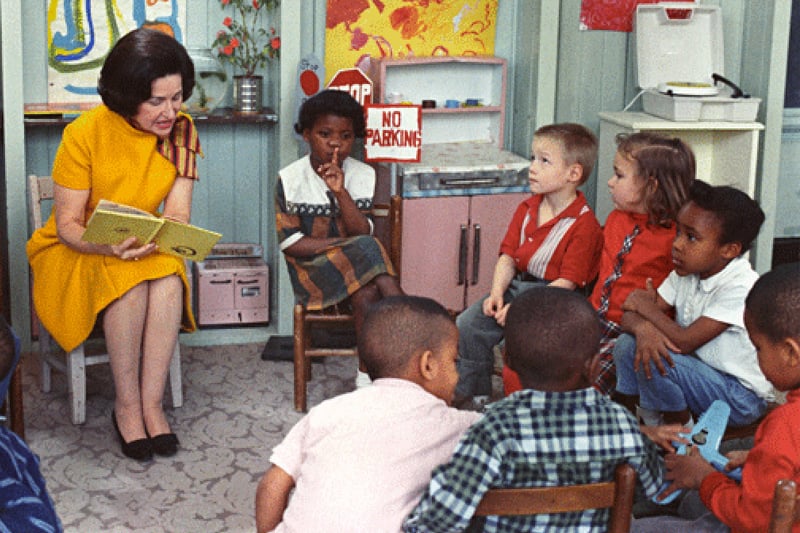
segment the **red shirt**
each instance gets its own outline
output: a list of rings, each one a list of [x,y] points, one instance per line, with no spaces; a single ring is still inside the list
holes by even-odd
[[[582,287],[593,280],[597,274],[598,262],[603,241],[602,229],[594,214],[588,205],[582,192],[577,191],[577,197],[567,208],[545,224],[538,226],[538,213],[543,196],[538,194],[532,196],[520,204],[514,214],[500,248],[500,254],[506,254],[514,259],[518,272],[527,272],[541,279],[548,281],[564,278]]]
[[[735,533],[767,531],[776,482],[781,479],[791,479],[800,485],[800,390],[796,389],[788,393],[786,404],[776,407],[762,422],[755,433],[754,444],[748,455],[743,467],[742,483],[738,484],[721,473],[714,473],[705,477],[700,486],[700,496],[703,502],[714,514]],[[800,532],[800,523],[795,522],[792,532]]]
[[[619,323],[622,316],[622,305],[627,297],[634,289],[645,288],[647,279],[651,278],[655,287],[659,286],[673,268],[671,250],[676,231],[674,225],[668,228],[647,223],[647,216],[614,209],[608,216],[603,230],[604,242],[600,262],[598,278],[590,298],[590,302],[596,310],[599,306],[604,282],[612,272],[617,261],[617,255],[626,236],[630,234],[637,223],[640,227],[640,232],[634,240],[631,250],[624,258],[621,276],[612,285],[608,311],[606,315],[607,320]]]

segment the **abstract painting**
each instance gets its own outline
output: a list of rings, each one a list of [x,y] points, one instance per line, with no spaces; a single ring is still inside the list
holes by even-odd
[[[182,43],[186,17],[186,0],[50,0],[47,13],[48,91],[48,103],[100,102],[96,87],[100,69],[108,53],[119,38],[134,29],[144,26],[153,27],[169,33]]]
[[[340,69],[358,67],[369,73],[368,63],[371,58],[397,58],[438,56],[493,55],[494,50],[498,0],[327,0],[325,55],[325,66],[328,79]]]

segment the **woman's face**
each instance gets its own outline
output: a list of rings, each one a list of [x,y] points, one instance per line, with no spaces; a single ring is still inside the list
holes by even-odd
[[[136,115],[131,118],[134,126],[143,131],[151,133],[161,138],[168,136],[174,125],[177,114],[183,102],[182,85],[182,75],[175,73],[152,81],[150,98],[139,105]]]

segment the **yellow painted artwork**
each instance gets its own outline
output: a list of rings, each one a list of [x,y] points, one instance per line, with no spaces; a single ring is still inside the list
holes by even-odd
[[[494,55],[494,49],[498,0],[327,0],[325,59],[326,84],[337,71],[346,68],[358,67],[367,73],[370,58],[390,58],[397,59],[409,57]]]

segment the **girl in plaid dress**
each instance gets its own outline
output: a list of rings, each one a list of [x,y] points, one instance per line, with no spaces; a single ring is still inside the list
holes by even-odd
[[[276,211],[278,239],[287,264],[296,300],[311,310],[318,310],[347,301],[352,305],[357,336],[360,331],[366,309],[370,304],[388,296],[402,294],[394,269],[384,248],[372,234],[374,225],[367,215],[371,208],[375,182],[375,169],[349,156],[355,139],[365,135],[364,115],[362,106],[347,93],[335,90],[325,90],[306,101],[301,108],[295,129],[309,145],[310,153],[280,171],[276,189]]]

